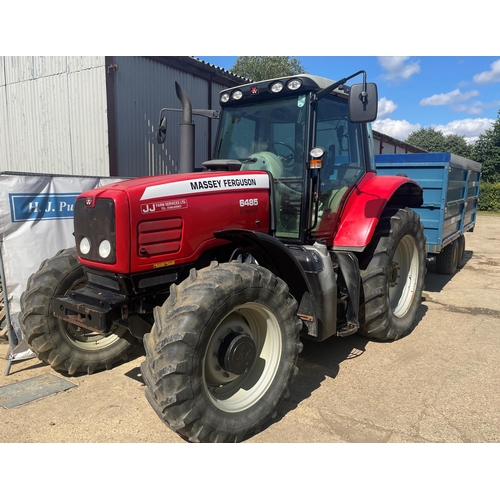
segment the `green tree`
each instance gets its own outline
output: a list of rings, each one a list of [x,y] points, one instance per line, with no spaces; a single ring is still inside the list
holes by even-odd
[[[463,136],[459,136],[455,134],[445,135],[445,150],[457,155],[467,158],[472,159],[472,146],[468,144]]]
[[[473,147],[472,159],[481,163],[482,165],[482,180],[491,183],[500,182],[500,110],[499,110],[497,119],[493,126],[484,133],[480,135]]]
[[[472,146],[468,145],[464,137],[454,134],[445,135],[441,130],[437,130],[431,127],[427,128],[423,127],[417,131],[411,133],[406,140],[406,142],[430,152],[449,152],[467,158],[472,158]]]
[[[423,127],[416,131],[411,133],[406,140],[406,142],[430,152],[440,152],[445,151],[445,137],[442,131],[436,130],[432,127],[428,128]]]
[[[305,69],[297,58],[288,56],[239,56],[230,71],[239,76],[248,78],[254,81],[264,80],[297,74],[306,73]]]

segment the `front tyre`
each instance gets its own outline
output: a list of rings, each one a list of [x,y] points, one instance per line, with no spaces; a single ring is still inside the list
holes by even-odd
[[[412,209],[387,206],[384,211],[377,226],[371,242],[360,256],[360,268],[362,284],[360,311],[360,328],[359,333],[366,337],[379,340],[395,340],[408,334],[414,324],[421,301],[426,269],[426,242],[419,216]]]
[[[148,400],[159,416],[170,428],[191,442],[231,442],[240,441],[260,430],[266,421],[275,415],[279,404],[288,392],[288,384],[297,370],[296,365],[298,355],[302,347],[299,338],[302,323],[296,315],[297,303],[289,294],[287,285],[268,270],[257,265],[232,262],[221,264],[213,263],[210,267],[197,271],[193,269],[188,279],[171,289],[171,294],[163,306],[155,309],[155,323],[150,333],[145,336],[146,359],[141,366]]]
[[[77,258],[75,247],[61,251],[55,256],[43,262],[38,271],[29,278],[26,290],[21,297],[21,306],[20,323],[27,343],[40,360],[52,366],[55,370],[73,375],[78,372],[90,374],[101,369],[109,369],[118,362],[127,360],[129,352],[136,342],[124,327],[117,327],[109,334],[102,334],[81,328],[52,316],[52,302],[55,296],[68,294],[85,285],[86,280],[83,268]]]

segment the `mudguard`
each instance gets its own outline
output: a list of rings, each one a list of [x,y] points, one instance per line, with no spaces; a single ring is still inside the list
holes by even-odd
[[[404,206],[412,208],[421,206],[423,202],[423,190],[417,183],[408,177],[396,176],[377,176],[374,172],[369,172],[363,178],[350,195],[341,215],[337,231],[334,237],[333,244],[334,250],[363,251],[370,241],[386,204]]]

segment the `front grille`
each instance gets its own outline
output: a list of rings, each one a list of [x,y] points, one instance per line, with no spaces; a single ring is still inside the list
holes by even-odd
[[[85,197],[81,197],[75,202],[74,219],[74,225],[76,245],[78,255],[84,259],[98,262],[111,263],[115,263],[116,257],[116,239],[115,216],[115,207],[112,199],[102,198],[97,199],[94,207],[89,207],[85,205]],[[98,249],[101,242],[106,239],[111,243],[111,254],[106,258],[102,258],[99,254]],[[80,242],[85,236],[90,240],[91,244],[90,250],[88,254],[82,254],[80,251]]]
[[[182,237],[182,219],[178,217],[172,218],[143,222],[138,225],[138,249],[139,255],[144,257],[165,254],[175,253],[179,251]]]

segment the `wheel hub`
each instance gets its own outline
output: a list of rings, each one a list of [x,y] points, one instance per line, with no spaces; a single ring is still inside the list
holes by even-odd
[[[223,339],[218,351],[218,361],[222,369],[236,375],[240,375],[244,373],[251,367],[255,360],[256,356],[256,346],[251,337],[247,334],[242,333],[232,332]]]
[[[396,286],[398,283],[399,273],[400,269],[398,265],[398,264],[393,262],[389,274],[389,286],[392,287]]]

